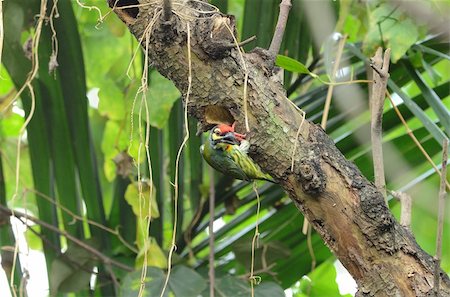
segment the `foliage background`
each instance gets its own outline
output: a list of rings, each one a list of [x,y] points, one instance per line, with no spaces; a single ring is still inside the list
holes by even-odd
[[[36,110],[25,134],[21,135],[20,130],[31,107],[30,93],[26,90],[14,104],[9,104],[24,82],[31,65],[22,48],[34,31],[40,1],[8,0],[3,3],[5,35],[0,86],[1,125],[0,129],[1,155],[0,203],[13,208],[19,208],[83,240],[108,256],[138,270],[130,273],[105,265],[50,231],[33,226],[46,240],[27,230],[26,237],[30,249],[44,250],[52,293],[75,292],[81,296],[86,295],[92,268],[97,266],[98,274],[94,294],[137,295],[144,252],[148,251],[147,296],[158,296],[163,281],[172,231],[175,166],[175,158],[183,137],[183,111],[179,93],[172,83],[151,69],[147,99],[150,110],[150,138],[151,174],[145,161],[135,164],[125,153],[138,160],[139,146],[138,124],[140,103],[133,104],[142,73],[143,57],[137,43],[120,20],[111,13],[100,24],[97,11],[83,8],[74,1],[58,1],[59,18],[54,21],[59,46],[56,71],[49,73],[48,66],[52,50],[50,24],[44,26],[39,49],[39,72],[33,83],[36,99]],[[450,70],[449,44],[427,24],[409,17],[393,4],[382,1],[293,1],[281,53],[303,63],[324,80],[331,80],[339,36],[348,35],[337,80],[366,79],[365,62],[378,46],[392,47],[390,90],[409,126],[436,164],[440,163],[441,141],[450,134]],[[258,183],[258,191],[261,197],[260,244],[255,257],[255,269],[263,280],[256,290],[256,296],[283,296],[283,289],[292,288],[295,296],[340,296],[335,280],[334,256],[314,231],[309,239],[301,233],[303,217],[280,188],[274,184]],[[169,289],[177,296],[207,295],[208,233],[208,191],[211,172],[197,153],[203,136],[195,136],[196,122],[190,118],[191,137],[180,162],[177,248]],[[224,296],[248,296],[250,288],[244,280],[250,269],[251,242],[256,222],[256,197],[250,185],[214,173],[216,186],[215,236],[216,291]],[[421,248],[434,255],[437,205],[438,176],[410,138],[390,104],[386,102],[384,111],[383,138],[388,189],[405,191],[413,196],[412,230]],[[326,129],[341,151],[358,166],[366,177],[373,179],[369,132],[370,126],[367,85],[336,86]],[[248,51],[257,46],[268,48],[277,18],[279,1],[273,0],[211,1],[224,12],[236,15],[240,40],[256,35],[258,39],[244,48]],[[320,123],[328,87],[311,77],[285,71],[285,86],[292,101],[305,111],[309,120]],[[138,209],[143,197],[153,207],[149,242],[144,240],[139,228],[145,220]],[[449,10],[449,1],[428,1],[428,7],[439,18],[444,18]],[[2,224],[0,236],[2,247],[15,246],[10,225]],[[21,138],[19,184],[16,190],[17,138]],[[137,167],[145,178],[144,195],[139,199]],[[103,1],[84,1],[87,6],[96,5],[104,16],[109,10]],[[88,219],[120,232],[122,238],[88,223]],[[442,268],[450,273],[450,254],[443,252]],[[450,219],[446,215],[443,238],[450,238]],[[17,285],[22,277],[19,269],[26,269],[26,262],[20,262],[15,275]],[[398,217],[401,205],[390,199],[391,210]],[[444,240],[443,251],[450,250],[450,240]],[[81,216],[84,220],[76,220],[66,210]],[[8,259],[7,248],[2,248],[2,259]],[[118,281],[115,285],[110,276],[111,271]],[[51,204],[45,197],[59,201]]]

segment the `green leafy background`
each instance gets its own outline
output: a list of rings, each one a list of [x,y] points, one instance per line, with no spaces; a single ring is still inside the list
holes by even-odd
[[[32,64],[22,53],[22,47],[32,32],[39,6],[38,0],[3,1],[5,37],[0,76],[0,131],[1,153],[0,204],[25,209],[40,219],[65,231],[102,251],[105,255],[137,269],[129,273],[113,268],[119,286],[114,288],[109,277],[111,268],[44,228],[35,228],[46,240],[27,230],[26,239],[31,248],[43,251],[47,263],[51,294],[57,295],[68,291],[85,297],[92,289],[97,296],[137,296],[144,251],[148,251],[145,296],[159,296],[166,275],[167,258],[172,233],[175,161],[178,148],[183,138],[183,111],[179,92],[172,83],[150,68],[149,83],[145,98],[149,108],[151,170],[139,149],[139,112],[143,94],[137,94],[142,73],[143,56],[137,42],[113,12],[100,24],[96,10],[83,9],[74,1],[58,1],[59,16],[55,22],[59,46],[57,70],[49,75],[48,64],[51,52],[51,34],[48,24],[44,26],[40,47],[40,69],[33,83],[36,99],[36,110],[21,143],[19,195],[14,200],[17,143],[21,126],[31,107],[30,92],[24,91],[17,102],[7,108],[17,89],[22,86]],[[284,82],[289,98],[305,112],[309,120],[320,124],[328,86],[319,81],[330,81],[329,70],[336,59],[337,40],[331,38],[317,42],[312,29],[322,16],[307,17],[305,5],[315,5],[318,11],[330,10],[332,14],[330,37],[333,32],[348,36],[341,61],[344,69],[338,81],[367,78],[365,64],[379,46],[392,47],[389,88],[409,126],[436,164],[441,163],[441,142],[450,134],[450,58],[447,43],[424,23],[420,23],[386,1],[318,1],[314,2],[294,0],[277,65],[285,69]],[[287,288],[295,296],[341,296],[336,283],[335,258],[316,233],[312,232],[309,249],[307,237],[300,233],[303,217],[280,188],[274,184],[258,183],[261,200],[259,247],[255,250],[255,267],[262,282],[255,286],[255,296],[283,296]],[[195,135],[196,121],[190,118],[189,127],[192,134],[180,162],[177,248],[166,296],[209,296],[208,263],[208,191],[210,172],[197,151],[204,137]],[[215,173],[216,190],[215,235],[216,296],[250,296],[250,286],[247,278],[250,267],[251,242],[256,222],[256,197],[250,185]],[[409,137],[390,104],[386,102],[384,109],[383,134],[388,189],[405,191],[413,196],[412,231],[421,247],[431,255],[435,252],[438,176]],[[363,84],[357,86],[363,96],[348,108],[342,108],[342,98],[334,96],[326,130],[341,151],[358,166],[367,178],[374,179],[369,139],[358,137],[369,133],[370,119],[367,85]],[[274,0],[211,1],[224,12],[236,15],[239,40],[256,35],[258,40],[244,47],[247,52],[256,46],[268,48],[276,22],[279,2]],[[150,239],[146,242],[139,230],[145,222],[139,211],[137,167],[142,176],[153,183],[152,196],[146,189],[143,207],[152,204]],[[0,246],[15,246],[10,227],[3,224],[0,228]],[[437,18],[444,17],[450,1],[428,1]],[[121,237],[88,224],[87,218],[120,232]],[[108,11],[105,1],[88,0],[84,4],[97,6],[105,15]],[[96,285],[89,288],[90,272],[94,266],[99,270]],[[441,268],[450,273],[450,255],[444,252]],[[399,217],[400,203],[390,199],[391,211]],[[443,238],[449,238],[450,222],[446,215]],[[84,218],[84,222],[74,220],[62,207]],[[117,163],[118,155],[130,154],[130,158]],[[444,240],[443,252],[450,250],[450,242]],[[146,130],[146,116],[141,121],[141,129]],[[338,86],[334,94],[345,90],[346,86]],[[18,285],[21,276],[18,272],[14,275]],[[51,204],[43,195],[58,202]]]

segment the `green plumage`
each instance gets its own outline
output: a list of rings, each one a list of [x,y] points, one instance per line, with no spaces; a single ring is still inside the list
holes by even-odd
[[[263,172],[259,166],[249,157],[246,151],[248,148],[248,141],[245,145],[232,144],[224,142],[220,142],[220,139],[213,140],[212,134],[209,139],[200,149],[202,155],[208,164],[218,171],[224,174],[241,180],[250,181],[256,179],[274,182],[271,176]]]

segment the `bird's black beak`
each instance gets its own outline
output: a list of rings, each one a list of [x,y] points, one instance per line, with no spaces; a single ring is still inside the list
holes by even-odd
[[[239,142],[237,138],[235,136],[233,132],[227,132],[220,140],[220,142],[226,143],[234,145],[235,144],[239,144]]]

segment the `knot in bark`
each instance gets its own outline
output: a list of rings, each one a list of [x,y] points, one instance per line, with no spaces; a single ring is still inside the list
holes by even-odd
[[[324,191],[326,186],[326,178],[318,160],[313,157],[306,157],[301,159],[299,163],[298,170],[299,181],[301,182],[303,190],[308,194],[313,195],[318,195]]]
[[[230,55],[231,49],[237,46],[234,41],[233,36],[230,30],[235,34],[235,20],[233,16],[228,16],[216,14],[212,17],[198,20],[195,28],[197,40],[202,50],[211,58],[216,60],[218,59],[222,59]]]

